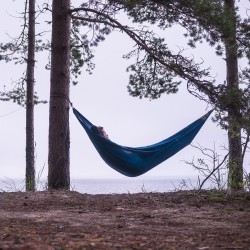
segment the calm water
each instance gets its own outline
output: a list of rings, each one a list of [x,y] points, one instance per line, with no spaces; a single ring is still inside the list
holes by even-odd
[[[191,180],[184,181],[180,179],[155,178],[149,179],[143,179],[130,178],[126,179],[98,179],[76,180],[72,180],[72,189],[82,193],[94,194],[129,193],[152,192],[165,192],[177,190],[182,189],[191,189],[193,184]]]
[[[152,192],[165,192],[179,190],[183,190],[192,189],[197,187],[197,178],[187,178],[183,179],[174,177],[175,178],[137,178],[115,179],[73,179],[71,182],[71,190],[76,191],[81,193],[94,194],[111,194],[115,193],[119,194],[124,193],[129,193]],[[0,180],[0,191],[4,191],[8,192],[15,191],[25,191],[25,185],[23,180],[15,179],[14,180],[5,178]],[[46,190],[46,181],[42,181],[38,183],[38,190]]]

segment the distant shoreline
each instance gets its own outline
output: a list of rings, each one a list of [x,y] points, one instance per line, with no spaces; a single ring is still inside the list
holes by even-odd
[[[187,179],[182,178],[178,177],[148,177],[144,178],[141,177],[137,178],[96,178],[74,179],[71,180],[71,190],[76,191],[81,193],[96,194],[104,194],[115,193],[119,194],[147,192],[170,192],[180,190],[184,190],[197,189],[197,178],[191,177],[187,177]],[[21,179],[11,179],[7,178],[5,179],[0,179],[0,190],[9,192],[12,191],[25,191],[25,181]],[[37,190],[40,191],[47,190],[47,183],[46,179],[42,179],[37,181]],[[206,187],[211,188],[209,185]]]

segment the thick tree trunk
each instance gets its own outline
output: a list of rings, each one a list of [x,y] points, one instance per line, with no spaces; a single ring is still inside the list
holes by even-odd
[[[69,13],[70,5],[70,0],[53,0],[52,7],[52,28],[51,61],[51,77],[49,121],[49,149],[48,166],[49,170],[48,177],[48,185],[49,189],[70,189],[70,175],[69,166],[70,162],[69,155],[70,138],[69,131],[69,94],[70,76],[69,72],[70,60],[70,17]]]
[[[228,186],[230,190],[234,191],[242,188],[243,178],[242,148],[241,145],[241,128],[237,118],[240,112],[237,99],[235,99],[230,102],[228,113],[228,123],[229,127],[228,131],[229,153],[229,167]],[[236,38],[236,25],[234,5],[234,0],[225,0],[225,11],[227,12],[230,19],[230,27],[229,36],[225,39],[226,55],[227,79],[227,83],[228,95],[232,98],[236,98],[239,96],[237,94],[239,90],[238,69],[237,47]]]
[[[26,74],[27,79],[26,110],[26,191],[35,191],[35,170],[34,147],[34,78],[35,56],[35,0],[29,0],[29,13],[28,17],[29,21],[28,32],[28,47],[27,70],[27,76]]]

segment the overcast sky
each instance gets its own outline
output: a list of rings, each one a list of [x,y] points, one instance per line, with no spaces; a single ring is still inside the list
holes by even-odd
[[[95,58],[96,68],[91,76],[84,71],[79,79],[79,85],[71,87],[71,100],[76,108],[94,124],[103,126],[111,139],[119,144],[129,146],[143,146],[155,143],[170,136],[204,114],[208,111],[207,105],[187,92],[185,82],[181,85],[180,91],[174,95],[164,95],[160,99],[151,101],[146,99],[142,100],[129,96],[126,89],[128,81],[128,74],[126,70],[128,62],[122,59],[122,55],[129,51],[134,44],[128,37],[121,33],[115,32],[108,37],[95,51]],[[1,140],[0,149],[1,162],[0,173],[0,179],[5,177],[24,179],[25,173],[25,111],[15,104],[0,102],[0,122],[1,126],[0,135]],[[71,178],[124,178],[121,174],[117,173],[103,162],[89,140],[85,132],[71,112],[70,117],[71,147]],[[36,173],[43,171],[42,176],[47,177],[48,131],[48,104],[35,106]],[[189,145],[179,153],[147,173],[142,177],[151,177],[158,176],[162,177],[173,176],[185,177],[199,174],[193,168],[185,164],[183,160],[191,160],[199,154]],[[0,14],[1,22],[0,29],[2,42],[7,41],[8,35],[13,36],[20,32],[22,22],[12,16],[16,16],[18,11],[22,11],[22,0],[16,1],[9,0],[1,2]],[[193,142],[209,148],[219,148],[227,143],[226,131],[222,130],[209,119],[203,127]],[[213,50],[204,44],[193,50],[185,51],[199,60],[204,59],[204,67],[211,66],[216,79],[220,82],[225,81],[225,61],[215,56]],[[44,66],[48,60],[48,54],[38,54],[37,58],[36,75],[36,90],[41,99],[49,100],[49,71],[45,70]],[[1,90],[3,90],[3,85],[10,86],[10,82],[19,78],[24,68],[1,62]],[[188,48],[182,35],[182,29],[175,27],[171,30],[165,32],[165,37],[171,49],[178,50],[178,46]],[[48,27],[40,23],[37,28]],[[249,170],[249,159],[245,166]],[[221,150],[222,159],[225,152]]]

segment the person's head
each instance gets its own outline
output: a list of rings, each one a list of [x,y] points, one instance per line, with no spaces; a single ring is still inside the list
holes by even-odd
[[[103,127],[99,126],[97,126],[97,128],[100,134],[104,137],[109,138],[107,133],[106,132]]]
[[[97,126],[93,125],[91,129],[93,132],[106,138],[109,138],[103,127],[99,126]]]

